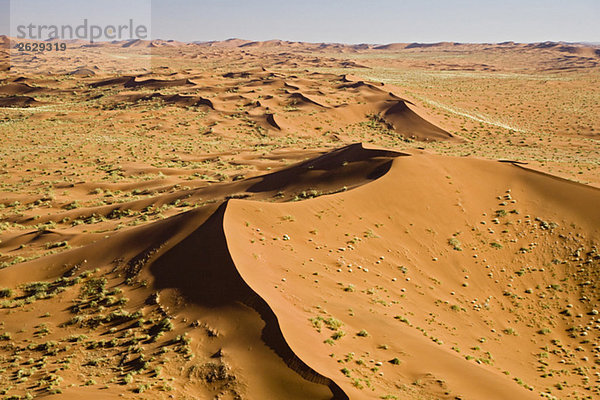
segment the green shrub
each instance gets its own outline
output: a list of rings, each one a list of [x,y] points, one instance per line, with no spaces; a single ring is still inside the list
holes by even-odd
[[[459,240],[455,238],[450,238],[449,240],[448,238],[448,242],[452,247],[453,245],[453,249],[457,251],[462,251],[461,244]]]
[[[346,334],[345,332],[340,330],[341,331],[337,331],[332,334],[331,337],[333,340],[337,340],[341,338]]]

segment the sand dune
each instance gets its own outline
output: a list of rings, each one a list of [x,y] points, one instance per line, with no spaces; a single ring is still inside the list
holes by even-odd
[[[75,70],[74,70],[69,73],[69,75],[82,76],[92,76],[96,74],[96,73],[93,69],[87,68],[79,68]]]
[[[118,108],[127,103],[160,99],[166,104],[186,107],[207,106],[223,116],[244,120],[259,131],[263,129],[287,133],[301,130],[310,119],[304,113],[315,116],[312,124],[318,126],[318,117],[328,117],[343,127],[369,122],[374,129],[385,129],[404,139],[423,141],[457,140],[456,136],[435,125],[422,116],[416,108],[411,108],[410,103],[391,92],[381,83],[350,80],[350,75],[316,74],[312,79],[288,77],[261,68],[257,69],[219,74],[224,79],[199,77],[206,85],[198,86],[190,78],[168,79],[149,78],[146,74],[135,76],[125,76],[99,80],[88,85],[93,88],[113,88],[134,89],[141,92],[123,92],[117,95],[111,94],[106,97],[107,108]],[[346,96],[346,101],[341,104],[330,104],[329,93],[333,92]],[[143,93],[144,89],[158,91],[177,87],[183,94]],[[184,94],[187,89],[191,93],[203,93],[211,98]],[[330,85],[324,85],[316,81],[325,79],[330,80]]]
[[[135,81],[135,77],[131,76],[125,76],[121,77],[113,78],[101,80],[90,84],[91,87],[97,88],[107,86],[113,86],[120,85],[124,87],[124,85]]]
[[[394,393],[404,398],[441,398],[534,399],[539,395],[526,389],[543,383],[533,367],[539,346],[553,346],[557,338],[568,348],[578,344],[566,328],[575,317],[563,315],[553,322],[552,336],[534,333],[549,322],[540,316],[530,315],[528,309],[539,309],[537,294],[552,299],[556,317],[567,302],[576,303],[583,293],[590,303],[581,305],[583,311],[599,306],[591,295],[596,287],[583,285],[590,275],[573,274],[575,264],[552,266],[552,258],[568,260],[570,249],[588,246],[588,238],[598,237],[600,191],[506,163],[429,155],[425,153],[402,154],[366,148],[356,143],[276,173],[239,182],[251,193],[283,190],[292,184],[307,188],[311,182],[295,178],[319,172],[318,181],[327,183],[338,176],[330,173],[349,163],[356,166],[348,176],[354,182],[376,179],[352,190],[300,202],[278,204],[244,200],[232,200],[191,211],[159,222],[113,235],[108,239],[50,257],[0,270],[0,282],[11,287],[34,280],[47,280],[100,268],[100,273],[123,290],[136,302],[158,293],[145,312],[165,314],[180,332],[187,325],[178,321],[198,321],[214,339],[203,339],[203,330],[186,331],[208,361],[213,353],[225,372],[208,390],[257,398],[375,398]],[[550,288],[552,283],[566,275],[582,292],[557,292]],[[506,233],[489,233],[480,221],[488,221],[496,230],[495,219],[511,221]],[[379,160],[380,166],[367,175],[361,163]],[[534,238],[536,246],[516,257],[517,249]],[[515,279],[514,271],[523,270],[523,265],[544,265],[545,269],[527,267],[525,276]],[[515,294],[526,308],[516,308],[507,292]],[[558,239],[566,243],[564,255],[551,244]],[[54,299],[36,301],[51,310]],[[525,294],[534,282],[543,283],[531,294]],[[4,328],[14,330],[12,319],[8,316]],[[513,243],[521,231],[529,233]],[[552,357],[549,368],[560,364]],[[512,382],[515,375],[526,384]],[[446,242],[453,237],[461,244]],[[70,390],[72,396],[85,392]]]
[[[326,108],[326,107],[311,99],[299,92],[294,92],[289,94],[290,104],[297,107],[309,107]]]
[[[25,96],[14,95],[10,96],[0,97],[0,107],[30,107],[40,105],[44,103],[36,101],[33,97]]]
[[[472,259],[471,252],[461,253],[445,248],[443,242],[429,248],[417,245],[427,241],[427,232],[422,227],[430,227],[441,237],[452,237],[452,230],[460,229],[469,236],[464,228],[477,226],[478,215],[464,210],[494,208],[495,193],[505,193],[508,187],[524,211],[558,219],[562,214],[593,236],[597,234],[600,216],[591,204],[600,201],[600,191],[518,169],[511,165],[414,155],[396,159],[390,173],[376,181],[346,194],[330,196],[295,204],[267,205],[237,200],[230,202],[225,215],[225,233],[234,262],[250,286],[271,304],[291,347],[310,364],[322,366],[321,374],[340,375],[339,385],[353,398],[369,398],[368,394],[353,387],[350,380],[341,377],[337,358],[328,357],[329,352],[374,358],[385,361],[394,355],[377,347],[383,342],[404,356],[401,368],[384,363],[381,369],[386,375],[366,374],[380,386],[379,393],[389,390],[404,376],[418,376],[426,371],[444,383],[444,390],[469,398],[505,399],[511,396],[524,399],[537,397],[517,385],[507,384],[511,379],[497,370],[519,368],[499,365],[512,362],[507,346],[510,341],[526,347],[529,335],[522,331],[523,339],[502,338],[474,316],[475,328],[466,328],[462,323],[445,321],[440,331],[457,329],[462,333],[450,340],[436,328],[430,334],[443,339],[444,345],[423,337],[413,326],[393,321],[397,306],[410,319],[421,319],[437,308],[424,305],[438,298],[452,300],[451,290],[460,285],[461,267],[474,287],[461,295],[466,299],[494,298],[492,309],[503,308],[502,283],[495,288],[485,283],[488,270]],[[494,367],[479,367],[450,350],[451,344],[465,335],[475,342],[478,335],[489,338],[499,350]],[[333,347],[321,341],[328,336],[315,335],[311,322],[317,315],[332,315],[343,322],[348,338],[343,338]],[[481,247],[477,252],[494,264],[494,272],[513,263],[511,251],[492,252]],[[384,298],[387,305],[360,304],[360,298]],[[362,379],[367,371],[350,367],[352,377]],[[532,379],[538,378],[525,368],[512,373]],[[362,240],[350,245],[344,232],[352,232]],[[475,191],[462,185],[474,179],[481,184]],[[466,227],[449,227],[450,221],[465,220]],[[367,330],[370,340],[353,336],[362,329]],[[368,239],[362,233],[373,225],[373,239]],[[317,308],[307,309],[305,304],[322,305],[329,313]],[[542,205],[538,199],[553,198],[552,204]],[[495,315],[495,324],[504,325],[501,315]],[[452,173],[452,186],[448,185],[445,173]],[[292,222],[282,222],[281,216],[293,216]],[[462,190],[460,195],[451,194],[455,185]],[[401,273],[400,264],[415,272]],[[426,289],[429,279],[440,283]],[[245,229],[239,226],[239,220],[250,223]],[[331,229],[331,218],[337,221],[335,229]],[[559,199],[553,196],[559,191],[565,195]],[[558,190],[559,186],[570,186],[570,190]],[[401,282],[407,273],[411,282]],[[440,398],[455,398],[441,393]],[[366,292],[372,287],[377,294]],[[398,284],[393,277],[403,278]],[[532,352],[538,346],[530,344]],[[406,240],[391,239],[405,236]]]
[[[171,95],[164,95],[157,93],[148,95],[142,94],[135,94],[137,93],[129,94],[122,93],[113,97],[116,102],[129,102],[133,103],[143,101],[149,101],[158,99],[167,104],[171,104],[181,106],[205,106],[214,109],[213,103],[209,100],[198,96],[186,96],[177,94]]]
[[[384,119],[387,123],[391,124],[394,130],[406,137],[413,138],[420,140],[434,140],[455,138],[454,136],[427,121],[422,118],[410,108],[410,102],[404,101],[400,101],[385,110],[382,115]]]
[[[360,115],[368,115],[371,119],[371,123],[375,125],[381,125],[387,129],[408,139],[423,141],[448,140],[461,140],[451,133],[447,132],[431,123],[420,116],[410,107],[410,102],[401,99],[395,100],[389,100],[389,95],[387,100],[374,101],[365,105],[342,105],[337,107],[335,111],[340,118],[353,119],[353,116]],[[368,97],[373,96],[369,94]]]
[[[118,43],[124,48],[128,48],[133,47],[133,48],[140,47],[152,47],[152,42],[148,40],[135,39],[127,41],[121,42]]]
[[[140,88],[157,89],[189,85],[195,85],[188,79],[165,80],[153,79],[147,79],[138,81],[136,77],[132,76],[123,76],[123,77],[100,80],[89,85],[95,88],[107,86],[121,86],[125,88]]]
[[[180,86],[193,85],[195,84],[188,79],[164,80],[154,79],[150,79],[139,81],[135,80],[135,79],[124,84],[124,87],[129,88],[142,88],[157,89],[173,87]]]
[[[47,90],[41,87],[35,87],[31,86],[26,83],[22,83],[16,82],[18,83],[9,83],[5,85],[0,86],[0,94],[7,95],[15,95],[42,93]]]
[[[406,43],[390,43],[388,44],[375,46],[374,49],[379,50],[394,50],[394,51],[407,49],[408,44]]]
[[[390,161],[401,154],[393,151],[379,151],[367,150],[358,144],[348,146],[310,161],[302,161],[283,170],[229,183],[205,185],[185,191],[171,192],[169,187],[156,186],[165,184],[160,180],[145,183],[144,187],[151,191],[168,192],[143,199],[115,205],[65,210],[54,216],[39,216],[35,218],[24,216],[13,221],[24,224],[55,222],[62,220],[88,219],[94,216],[115,219],[125,214],[142,210],[151,206],[160,207],[178,201],[208,198],[220,201],[238,197],[266,200],[288,201],[316,197],[327,193],[338,192],[354,188],[379,177],[389,169]],[[275,155],[271,158],[304,158],[313,152],[295,154],[286,150],[280,156]],[[121,190],[132,190],[138,186],[117,186]],[[136,173],[131,168],[128,173]],[[89,190],[87,185],[80,185]]]

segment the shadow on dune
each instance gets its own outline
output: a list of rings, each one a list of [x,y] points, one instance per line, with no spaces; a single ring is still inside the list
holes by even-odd
[[[327,153],[319,157],[311,159],[280,171],[263,176],[261,180],[248,188],[246,192],[259,192],[281,190],[290,184],[298,185],[304,183],[310,185],[312,180],[309,172],[318,171],[323,173],[318,179],[322,183],[339,181],[342,174],[355,181],[374,180],[388,172],[392,164],[391,158],[409,155],[399,152],[364,148],[361,143],[355,143]],[[374,163],[378,158],[382,158],[379,163]],[[344,167],[346,170],[340,171],[340,167]]]
[[[4,97],[0,97],[0,107],[27,107],[44,104],[39,102],[33,98],[28,96],[18,96],[14,95],[12,96]]]
[[[383,119],[389,124],[392,129],[406,137],[416,139],[421,141],[438,140],[458,140],[454,135],[442,129],[423,118],[409,108],[408,104],[412,104],[410,101],[403,100],[397,102],[382,112]]]
[[[219,307],[241,303],[257,311],[265,323],[262,333],[262,340],[293,370],[306,380],[328,386],[332,394],[332,399],[338,400],[349,399],[343,390],[332,380],[316,372],[296,356],[283,337],[277,318],[267,303],[247,285],[238,272],[230,256],[223,228],[223,218],[228,203],[223,203],[202,225],[185,239],[162,255],[150,265],[150,271],[155,277],[156,289],[175,288],[192,301],[200,305],[210,307]]]

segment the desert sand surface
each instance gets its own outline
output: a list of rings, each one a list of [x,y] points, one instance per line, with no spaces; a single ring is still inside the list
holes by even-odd
[[[63,53],[18,52],[7,37],[1,37],[0,80],[0,399],[61,398],[120,399],[392,399],[413,400],[596,399],[600,397],[600,113],[600,47],[548,42],[529,44],[396,43],[384,45],[353,45],[233,39],[219,42],[134,41],[91,44],[73,41]]]

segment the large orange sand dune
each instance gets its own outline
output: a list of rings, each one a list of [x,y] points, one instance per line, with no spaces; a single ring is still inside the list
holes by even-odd
[[[217,364],[223,373],[197,375],[203,384],[174,381],[174,389],[184,397],[216,394],[225,398],[389,398],[534,399],[565,382],[575,391],[587,393],[577,376],[559,373],[565,370],[592,371],[597,369],[595,310],[599,308],[596,281],[599,260],[596,245],[600,232],[600,191],[506,163],[431,155],[423,152],[402,155],[365,149],[356,144],[292,167],[291,171],[320,169],[343,172],[344,168],[369,156],[396,157],[381,177],[354,189],[299,202],[273,203],[245,200],[229,200],[122,233],[76,250],[0,270],[1,285],[14,287],[33,280],[47,280],[100,268],[93,276],[107,277],[109,286],[121,288],[130,299],[127,308],[142,310],[149,324],[155,314],[171,319],[174,331],[156,342],[148,341],[141,351],[160,361],[160,348],[179,341],[174,335],[186,333],[195,358],[177,357],[165,368],[198,371]],[[50,310],[51,339],[61,342],[66,334],[113,335],[110,326],[121,329],[119,321],[87,331],[84,326],[59,327],[70,315],[64,307],[78,293],[66,290],[53,297],[36,301],[22,313],[5,313],[3,329],[17,333],[19,325],[33,331],[24,315]],[[261,179],[264,191],[289,184],[292,177],[285,170]],[[95,393],[93,387],[77,390],[67,385],[64,396]],[[78,369],[59,372],[67,383],[76,381]],[[14,343],[26,343],[28,335],[15,333]],[[158,380],[147,392],[160,396]],[[135,379],[153,380],[140,371]]]

